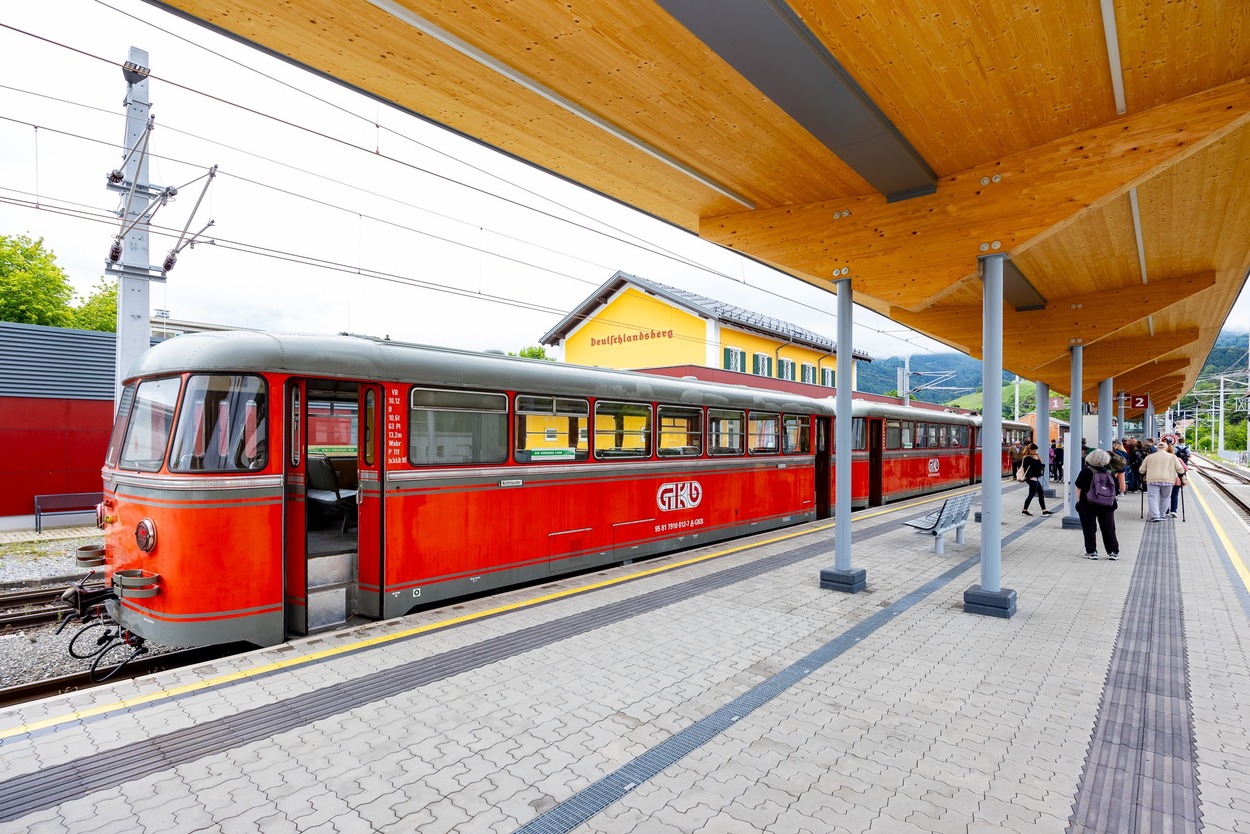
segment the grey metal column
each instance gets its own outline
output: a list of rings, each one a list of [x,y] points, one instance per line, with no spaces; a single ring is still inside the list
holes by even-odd
[[[1098,447],[1110,452],[1112,448],[1113,435],[1112,426],[1113,393],[1114,378],[1106,378],[1099,383],[1098,394]]]
[[[1071,353],[1070,432],[1064,448],[1065,460],[1064,480],[1065,484],[1065,511],[1061,527],[1075,529],[1081,529],[1081,524],[1075,510],[1075,489],[1072,485],[1079,471],[1081,463],[1082,425],[1083,345],[1072,345]]]
[[[125,182],[112,186],[110,190],[130,189],[140,202],[123,198],[123,224],[133,223],[134,227],[125,237],[117,268],[106,262],[106,268],[119,277],[117,301],[117,335],[115,345],[115,362],[116,374],[114,408],[118,408],[124,378],[138,357],[150,347],[150,297],[148,276],[149,252],[148,224],[139,220],[153,192],[148,179],[148,158],[146,150],[128,155],[125,166]],[[129,51],[127,68],[124,72],[127,82],[125,148],[138,148],[142,143],[149,119],[148,73],[149,57],[146,51],[132,46]]]
[[[1038,445],[1046,476],[1043,481],[1049,484],[1049,453],[1050,419],[1049,408],[1050,390],[1047,383],[1035,382],[1035,398],[1036,402],[1035,417],[1036,428],[1034,442]],[[1048,497],[1054,497],[1055,493],[1053,487],[1043,486],[1043,493]]]
[[[1002,337],[1003,315],[1003,253],[979,257],[984,288],[983,297],[983,391],[981,465],[982,483],[981,582],[964,591],[964,612],[1009,618],[1017,611],[1016,591],[1001,587],[1001,516],[1002,494],[1001,448],[1002,434]]]
[[[1148,396],[1147,400],[1146,415],[1147,438],[1157,438],[1158,436],[1156,416],[1154,410],[1152,397]]]
[[[835,563],[833,567],[822,569],[820,573],[820,584],[822,588],[854,593],[866,588],[866,569],[852,569],[851,552],[851,505],[852,409],[852,346],[853,296],[850,279],[840,279],[834,282],[837,295],[836,389],[835,410]]]
[[[1125,392],[1121,389],[1118,399],[1118,428],[1117,435],[1122,444],[1126,438],[1125,425],[1125,421],[1126,397]]]

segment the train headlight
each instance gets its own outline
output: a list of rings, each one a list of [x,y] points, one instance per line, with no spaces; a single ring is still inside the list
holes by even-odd
[[[153,550],[156,544],[156,532],[154,523],[150,518],[145,518],[136,525],[135,536],[137,545],[143,552],[149,552]]]

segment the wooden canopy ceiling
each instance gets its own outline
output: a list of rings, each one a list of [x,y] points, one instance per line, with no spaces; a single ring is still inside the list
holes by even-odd
[[[446,126],[830,290],[834,275],[850,278],[857,302],[975,356],[981,355],[979,255],[1005,251],[1014,267],[1005,313],[1004,367],[1069,394],[1068,348],[1077,340],[1084,345],[1086,397],[1107,375],[1163,408],[1191,387],[1250,270],[1250,4],[1239,0],[1163,3],[1151,0],[945,0],[885,3],[834,0],[285,0],[167,0],[157,3]]]

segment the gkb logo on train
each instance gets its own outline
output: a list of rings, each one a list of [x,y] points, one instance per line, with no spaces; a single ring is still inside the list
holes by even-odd
[[[697,480],[661,484],[657,492],[657,507],[663,512],[692,509],[698,507],[702,498],[702,487]]]

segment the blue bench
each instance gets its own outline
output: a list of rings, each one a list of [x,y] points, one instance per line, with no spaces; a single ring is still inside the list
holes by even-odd
[[[35,528],[37,535],[42,533],[42,520],[44,516],[92,513],[96,512],[96,505],[102,502],[103,496],[102,491],[64,494],[34,495]]]
[[[952,530],[956,530],[956,544],[964,544],[964,529],[968,521],[971,507],[976,493],[970,492],[965,494],[947,499],[939,509],[921,518],[902,522],[906,525],[923,532],[928,532],[935,537],[935,554],[944,555],[944,534]]]

